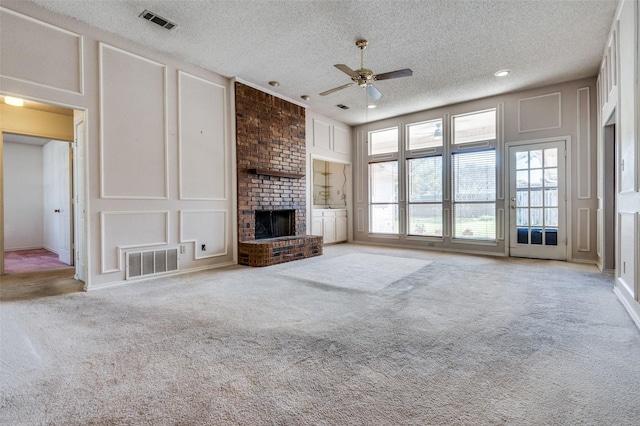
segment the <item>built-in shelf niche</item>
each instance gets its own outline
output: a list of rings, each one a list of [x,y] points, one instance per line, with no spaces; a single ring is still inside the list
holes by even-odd
[[[313,192],[313,205],[319,207],[346,208],[347,173],[349,165],[314,159],[313,162],[312,188]]]

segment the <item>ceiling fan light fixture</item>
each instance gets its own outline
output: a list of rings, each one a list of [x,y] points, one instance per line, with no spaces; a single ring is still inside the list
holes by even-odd
[[[494,75],[497,77],[504,77],[510,74],[511,72],[511,70],[507,69],[503,69],[503,70],[496,71]]]

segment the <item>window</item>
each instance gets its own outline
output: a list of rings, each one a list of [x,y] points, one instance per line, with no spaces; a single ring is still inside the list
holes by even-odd
[[[453,238],[467,239],[496,240],[496,153],[494,149],[477,152],[464,152],[452,154],[453,215]]]
[[[486,111],[476,112],[469,114],[454,116],[452,120],[453,124],[453,144],[461,144],[465,143],[492,140],[496,139],[496,110],[492,109]]]
[[[371,132],[369,133],[370,149],[370,155],[375,155],[393,153],[398,152],[398,130],[397,126],[392,128]]]
[[[433,156],[407,160],[408,215],[408,224],[407,235],[442,236],[442,170],[442,156]]]
[[[389,162],[369,163],[370,189],[369,193],[370,195],[370,233],[398,234],[399,230],[398,201],[398,161],[387,161]]]
[[[443,145],[442,128],[442,119],[435,120],[407,125],[407,151],[441,147]]]

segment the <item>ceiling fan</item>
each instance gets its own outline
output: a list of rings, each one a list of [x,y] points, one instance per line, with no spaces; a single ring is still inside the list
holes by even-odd
[[[372,70],[364,68],[364,50],[368,44],[367,40],[357,40],[356,45],[361,51],[361,61],[359,69],[353,70],[344,64],[335,64],[334,66],[351,77],[352,82],[326,91],[319,94],[320,96],[324,96],[351,86],[357,85],[365,89],[367,95],[375,101],[379,100],[383,95],[373,84],[374,81],[384,80],[412,76],[412,70],[407,68],[379,74],[374,74]]]

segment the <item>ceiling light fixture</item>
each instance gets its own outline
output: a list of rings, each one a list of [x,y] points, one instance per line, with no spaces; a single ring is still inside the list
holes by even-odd
[[[503,77],[508,75],[512,72],[510,70],[506,69],[498,71],[494,74],[497,77]]]
[[[302,95],[301,98],[306,101],[309,101],[311,97],[308,95]]]
[[[277,87],[281,84],[277,81],[269,81],[268,83],[269,85],[275,87]]]
[[[5,103],[9,105],[20,107],[22,107],[24,104],[24,100],[19,98],[9,96],[5,96]]]
[[[369,109],[373,109],[377,107],[378,106],[374,104],[370,104],[366,107]]]

